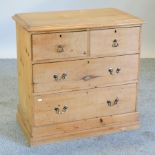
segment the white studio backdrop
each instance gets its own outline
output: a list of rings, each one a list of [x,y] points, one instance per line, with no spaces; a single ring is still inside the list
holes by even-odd
[[[142,50],[141,57],[144,58],[155,58],[155,54],[154,49],[155,51],[155,29],[154,31],[155,25],[155,0],[6,0],[4,1],[0,0],[0,54],[0,58],[16,58],[16,40],[15,23],[12,19],[12,16],[17,13],[30,12],[41,12],[48,11],[69,10],[88,9],[99,8],[103,8],[112,7],[117,8],[132,14],[141,18],[145,21],[145,23],[143,27],[142,40]]]

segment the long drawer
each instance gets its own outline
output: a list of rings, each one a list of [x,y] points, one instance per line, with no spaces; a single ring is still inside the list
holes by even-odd
[[[107,85],[120,84],[135,80],[137,79],[138,73],[138,55],[124,55],[126,56],[110,57],[94,59],[89,59],[73,61],[61,62],[53,63],[37,64],[33,65],[33,77],[34,91],[35,93],[39,93],[55,91],[61,91],[76,90],[90,88],[101,87]]]
[[[136,95],[136,84],[129,84],[131,85],[112,86],[114,87],[98,88],[79,91],[66,92],[62,93],[50,94],[34,96],[34,121],[36,126],[66,122],[69,122],[78,120],[91,118],[95,117],[112,115],[126,113],[135,111]]]

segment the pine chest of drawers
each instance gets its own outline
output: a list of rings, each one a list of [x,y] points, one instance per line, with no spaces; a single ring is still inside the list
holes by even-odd
[[[138,113],[136,106],[139,63],[140,45],[140,33],[143,20],[116,9],[95,9],[93,10],[65,11],[61,12],[33,13],[18,14],[13,17],[16,21],[17,33],[17,48],[18,66],[19,88],[19,100],[17,118],[28,139],[30,144],[46,143],[47,142],[86,136],[104,134],[133,129],[136,129],[139,125]]]

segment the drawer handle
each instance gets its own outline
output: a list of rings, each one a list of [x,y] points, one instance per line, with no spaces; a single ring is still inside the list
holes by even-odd
[[[60,53],[64,52],[64,49],[62,45],[58,45],[57,48],[57,52]]]
[[[118,96],[114,101],[107,100],[108,107],[109,105],[110,107],[118,104],[119,100]]]
[[[119,45],[116,38],[115,40],[114,38],[113,42],[112,47],[118,47]]]
[[[54,80],[56,81],[65,80],[67,78],[67,74],[65,73],[63,73],[60,77],[57,75],[53,75]]]
[[[121,70],[121,68],[117,68],[116,71],[117,75]]]
[[[60,104],[58,107],[54,108],[54,109],[56,113],[57,114],[61,114],[65,113],[68,109],[68,106],[65,105],[61,110],[60,106]]]
[[[61,77],[61,79],[65,80],[67,78],[67,74],[65,73],[63,73]]]
[[[110,74],[110,75],[114,75],[114,69],[113,68],[109,68],[108,70]],[[122,68],[116,68],[115,72],[118,74],[119,72],[120,74],[121,69]]]
[[[109,68],[108,70],[111,75],[113,75],[113,68]]]

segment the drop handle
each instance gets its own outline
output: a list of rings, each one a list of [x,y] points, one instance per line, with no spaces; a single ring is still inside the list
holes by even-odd
[[[56,81],[65,80],[67,78],[67,74],[65,73],[61,74],[63,75],[58,76],[57,74],[53,75],[53,79]]]
[[[110,67],[108,70],[108,73],[109,71],[110,75],[114,75],[116,72],[116,74],[120,73],[121,69],[121,68],[118,67],[118,69],[117,67],[115,71],[114,69]]]
[[[116,71],[117,75],[121,70],[121,68],[117,68]]]
[[[111,75],[113,75],[113,68],[109,68],[108,70]]]
[[[63,45],[58,45],[57,48],[57,52],[60,53],[64,52],[64,50]]]
[[[66,112],[67,112],[68,108],[68,106],[66,106],[66,105],[61,108],[59,104],[58,107],[55,107],[54,110],[56,113],[57,114],[62,114]]]
[[[107,105],[111,107],[118,104],[119,100],[118,96],[114,101],[108,100],[107,101]]]
[[[119,45],[117,39],[114,39],[112,45],[112,47],[118,47]]]

